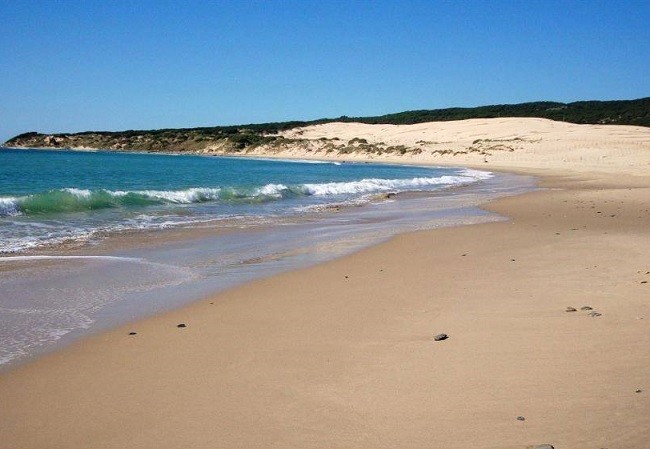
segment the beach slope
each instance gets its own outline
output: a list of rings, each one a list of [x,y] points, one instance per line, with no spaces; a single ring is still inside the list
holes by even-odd
[[[498,163],[451,155],[430,157],[429,162],[493,166],[539,175],[543,190],[493,202],[486,207],[512,220],[407,234],[335,261],[248,284],[173,312],[141,321],[85,340],[0,376],[0,446],[11,448],[442,448],[525,448],[548,442],[556,448],[646,448],[650,439],[650,262],[650,179],[647,175],[648,146],[643,129],[611,126],[574,140],[557,133],[557,143],[500,152]],[[500,135],[498,118],[486,125],[473,140]],[[447,333],[446,340],[434,341],[435,334]],[[461,126],[453,122],[428,126]],[[389,140],[377,130],[376,139]]]

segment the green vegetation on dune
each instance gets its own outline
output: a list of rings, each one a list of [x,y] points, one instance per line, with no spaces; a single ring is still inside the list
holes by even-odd
[[[536,102],[517,104],[495,105],[467,108],[449,108],[445,109],[409,111],[375,117],[357,118],[342,118],[343,121],[349,121],[376,124],[411,124],[435,121],[448,121],[478,118],[517,117],[530,117],[543,118],[580,124],[610,124],[643,126],[650,127],[650,97],[634,100],[600,101],[583,101],[571,103],[545,102]]]
[[[447,121],[480,118],[515,117],[535,117],[581,124],[603,124],[632,125],[650,127],[650,97],[633,100],[597,101],[582,101],[570,103],[546,102],[534,102],[518,104],[494,105],[469,108],[455,108],[409,111],[372,117],[343,117],[308,121],[295,121],[229,126],[150,130],[106,131],[90,131],[66,134],[42,134],[35,132],[23,133],[7,141],[5,147],[49,147],[56,148],[79,147],[133,151],[151,151],[198,152],[208,148],[234,153],[264,144],[281,145],[289,141],[275,134],[294,128],[333,122],[352,122],[372,124],[412,124],[435,121]]]

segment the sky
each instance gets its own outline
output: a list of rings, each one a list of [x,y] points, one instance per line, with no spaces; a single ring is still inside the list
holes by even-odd
[[[547,100],[560,101],[630,99],[650,96],[650,1],[386,1],[382,0],[348,1],[307,0],[297,1],[55,1],[0,0],[0,142],[25,131],[66,132],[207,126],[347,116],[367,116],[410,110]]]

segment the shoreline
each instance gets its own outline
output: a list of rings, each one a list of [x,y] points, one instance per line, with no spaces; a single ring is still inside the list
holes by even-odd
[[[86,447],[90,438],[94,447],[136,446],[141,447],[323,447],[485,447],[521,448],[549,442],[557,447],[601,447],[640,448],[649,438],[650,412],[647,354],[649,309],[644,300],[644,251],[628,252],[637,245],[650,243],[645,227],[648,215],[631,216],[648,207],[650,186],[628,188],[626,181],[578,176],[568,179],[541,176],[543,190],[489,203],[488,209],[512,217],[509,221],[404,234],[340,259],[246,284],[196,304],[92,337],[0,376],[0,391],[5,399],[0,436],[18,447]],[[603,315],[593,318],[579,308],[588,305]],[[449,340],[433,343],[434,333],[449,333]],[[64,416],[51,416],[52,407],[68,409]],[[30,423],[45,423],[37,432]],[[578,312],[564,312],[566,306],[576,307]]]
[[[545,443],[561,448],[643,449],[650,439],[650,368],[647,351],[650,341],[649,272],[646,249],[650,247],[650,177],[641,175],[632,156],[595,172],[568,161],[560,171],[557,162],[532,168],[516,160],[502,170],[536,176],[542,190],[492,201],[481,207],[510,219],[506,221],[411,232],[332,261],[247,283],[191,305],[94,336],[0,375],[1,414],[0,439],[13,447],[110,448],[241,447],[372,448],[376,447],[522,449]],[[449,334],[447,341],[432,341],[439,332]],[[479,167],[500,172],[492,163]]]
[[[71,343],[114,328],[123,324],[182,307],[228,288],[282,272],[331,260],[387,240],[396,234],[422,228],[435,228],[498,220],[498,216],[484,211],[479,205],[494,197],[507,196],[535,188],[533,181],[526,178],[499,174],[489,180],[421,194],[404,192],[392,201],[345,207],[330,212],[325,210],[306,217],[240,229],[239,227],[175,228],[165,230],[126,232],[106,237],[91,245],[32,250],[20,256],[0,258],[0,270],[4,271],[5,292],[14,292],[13,304],[24,300],[43,313],[48,312],[48,305],[29,292],[42,292],[56,304],[62,300],[46,292],[53,286],[37,280],[43,278],[65,285],[65,281],[55,281],[60,277],[67,280],[69,270],[76,269],[79,281],[70,278],[71,285],[83,285],[81,280],[93,279],[94,290],[84,287],[86,295],[104,297],[113,277],[123,279],[115,288],[123,292],[96,310],[82,308],[83,299],[77,307],[70,303],[69,313],[82,313],[85,325],[76,329],[68,318],[58,337],[53,342],[27,343],[24,355],[16,356],[23,332],[17,333],[12,344],[0,350],[0,356],[10,357],[0,368],[0,373],[9,371],[51,353],[64,349]],[[159,265],[165,272],[174,267],[186,281],[157,289],[155,302],[148,294],[124,289],[137,278],[144,288],[148,283],[148,270],[137,276],[148,265],[152,270]],[[27,283],[11,282],[12,273],[25,277],[28,272],[37,279]],[[59,329],[55,321],[36,321],[36,329]],[[250,246],[256,241],[265,242],[265,248],[250,252]],[[309,237],[309,229],[319,229],[319,238]],[[233,247],[239,248],[240,256],[229,253]],[[132,266],[131,270],[125,272],[122,266]],[[13,322],[9,320],[5,324],[9,330]],[[184,256],[174,257],[176,250]],[[230,260],[227,265],[217,259]]]

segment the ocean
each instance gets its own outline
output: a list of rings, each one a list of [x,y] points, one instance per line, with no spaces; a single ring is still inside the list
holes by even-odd
[[[477,207],[495,197],[531,190],[535,183],[529,178],[468,169],[377,164],[127,153],[0,149],[0,366],[8,366],[64,345],[80,337],[194,301],[243,282],[332,259],[386,239],[400,232],[504,219]]]
[[[473,182],[490,177],[489,173],[469,170],[308,161],[273,161],[236,158],[37,150],[2,150],[0,154],[0,254],[19,253],[25,250],[66,243],[70,244],[91,241],[107,233],[130,230],[158,229],[245,219],[250,224],[268,219],[308,213],[320,208],[336,205],[360,204],[371,201],[380,193],[420,190],[429,191]]]

